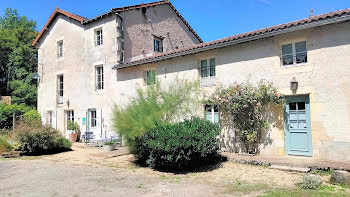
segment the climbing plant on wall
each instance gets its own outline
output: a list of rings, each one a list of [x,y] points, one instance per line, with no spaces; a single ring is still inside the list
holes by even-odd
[[[243,83],[235,83],[227,87],[219,87],[212,95],[205,99],[206,104],[215,105],[219,107],[222,120],[224,120],[226,124],[230,124],[234,129],[239,140],[243,142],[245,149],[248,153],[256,153],[263,129],[269,127],[266,114],[266,106],[273,103],[276,105],[281,105],[284,101],[284,96],[278,92],[271,82],[260,81],[255,85],[249,82]]]

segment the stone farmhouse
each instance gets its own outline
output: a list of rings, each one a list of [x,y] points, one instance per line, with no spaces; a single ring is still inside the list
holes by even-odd
[[[56,9],[43,29],[33,43],[38,47],[38,62],[40,79],[38,89],[38,109],[42,115],[43,123],[58,129],[66,135],[70,132],[66,128],[68,119],[78,122],[83,132],[88,131],[97,136],[105,137],[113,133],[111,118],[114,104],[125,105],[134,94],[137,87],[151,85],[156,78],[163,84],[171,83],[178,77],[200,80],[202,89],[209,94],[219,85],[226,86],[235,82],[245,82],[249,79],[252,83],[262,80],[271,81],[283,93],[287,96],[287,104],[282,108],[272,108],[271,112],[279,116],[269,119],[271,127],[264,136],[264,142],[260,147],[260,155],[283,156],[305,156],[320,159],[339,161],[350,161],[350,84],[350,9],[314,16],[304,19],[204,43],[169,1],[161,1],[152,3],[114,9],[93,19],[89,19]],[[234,132],[224,130],[220,137],[223,149],[232,152],[239,152]],[[202,109],[196,109],[199,115],[212,121],[220,123],[219,109],[204,105]]]

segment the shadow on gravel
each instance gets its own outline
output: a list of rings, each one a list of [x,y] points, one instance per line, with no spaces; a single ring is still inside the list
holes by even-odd
[[[73,151],[73,150],[69,148],[70,149],[58,149],[44,150],[33,152],[24,152],[19,155],[23,156],[36,156],[51,155],[58,154],[64,152]]]
[[[212,171],[221,167],[223,163],[227,161],[227,157],[220,154],[216,154],[201,160],[189,162],[189,164],[185,166],[183,166],[176,168],[153,168],[154,170],[162,172],[168,172],[176,174],[184,174],[202,172],[207,172]],[[133,162],[136,166],[141,167],[150,167],[144,162],[142,162],[138,160],[133,161]]]

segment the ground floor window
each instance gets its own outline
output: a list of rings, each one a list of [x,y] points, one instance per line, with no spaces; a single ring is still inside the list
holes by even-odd
[[[97,124],[96,117],[96,110],[90,110],[90,127],[92,127],[92,128],[96,127],[96,122]]]
[[[205,105],[205,119],[211,121],[213,123],[219,124],[219,111],[217,106]]]
[[[68,110],[70,111],[66,111],[66,124],[67,122],[66,127],[68,131],[68,122],[69,120],[73,122],[74,122],[74,111],[72,110]]]
[[[48,111],[48,123],[51,128],[53,127],[53,112],[52,111]]]

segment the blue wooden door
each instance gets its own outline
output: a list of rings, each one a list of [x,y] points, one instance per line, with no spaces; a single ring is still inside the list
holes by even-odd
[[[287,97],[287,101],[285,107],[285,139],[286,151],[287,155],[295,155],[308,156],[312,156],[312,138],[311,134],[310,111],[310,104],[308,95],[301,96],[293,96]]]

